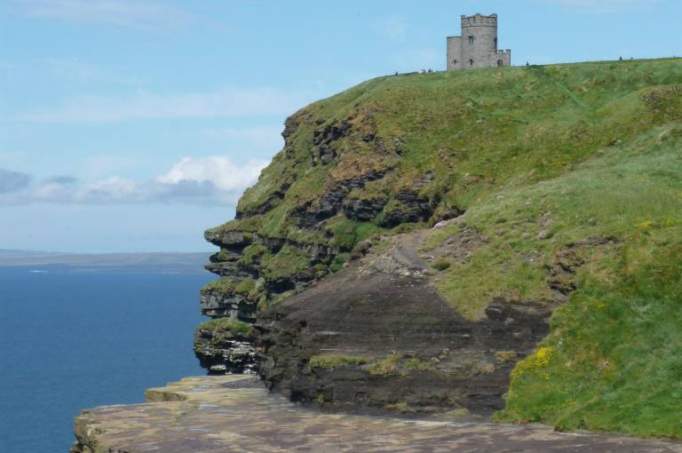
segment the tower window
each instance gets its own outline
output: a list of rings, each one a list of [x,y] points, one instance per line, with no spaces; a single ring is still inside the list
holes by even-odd
[[[474,36],[470,35],[468,38],[469,44],[472,45],[474,44],[474,40],[475,40]]]
[[[470,66],[473,66],[474,65],[474,61],[475,60],[471,59],[469,61]]]
[[[494,45],[496,50],[498,47],[498,38],[495,38],[494,41]]]
[[[497,65],[500,67],[504,65],[502,64],[504,64],[502,59],[500,59],[497,61]]]
[[[458,62],[458,61],[456,58],[454,61],[453,59],[453,64],[455,64],[455,66]]]

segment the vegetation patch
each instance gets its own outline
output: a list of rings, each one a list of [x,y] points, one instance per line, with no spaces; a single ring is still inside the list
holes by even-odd
[[[256,280],[250,278],[242,279],[237,279],[226,277],[224,277],[209,283],[202,288],[201,293],[207,293],[216,292],[227,295],[237,294],[245,296],[252,295],[257,286]]]
[[[271,280],[290,277],[304,271],[308,270],[310,266],[310,257],[305,254],[299,249],[289,245],[285,245],[276,255],[265,255],[262,259],[262,270],[265,277]]]
[[[228,318],[220,318],[218,319],[214,319],[201,324],[197,330],[202,331],[213,332],[214,337],[222,335],[223,336],[247,336],[251,335],[252,327],[250,324]]]
[[[682,421],[679,410],[682,404],[682,358],[679,353],[682,342],[682,333],[679,328],[682,317],[682,227],[671,227],[657,238],[638,233],[617,260],[617,278],[605,280],[588,276],[569,304],[557,311],[552,322],[552,333],[534,355],[521,362],[514,371],[506,409],[499,416],[500,420],[540,421],[553,424],[560,429],[584,429],[627,432],[634,435],[668,437],[682,437]]]
[[[368,359],[365,357],[359,356],[332,354],[323,354],[321,355],[317,355],[310,358],[308,365],[311,369],[332,369],[345,366],[359,366],[368,363]]]
[[[451,264],[449,260],[442,258],[434,262],[432,265],[433,268],[439,271],[444,271],[450,268]]]
[[[435,366],[433,362],[414,356],[409,356],[402,354],[394,353],[382,358],[371,362],[368,367],[369,374],[373,376],[381,376],[385,377],[392,376],[406,376],[413,372],[422,371],[435,371]]]

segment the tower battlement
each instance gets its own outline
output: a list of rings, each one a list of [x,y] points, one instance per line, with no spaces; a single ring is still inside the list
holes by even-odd
[[[461,36],[447,37],[447,70],[460,70],[477,68],[511,66],[511,50],[507,49],[503,50],[498,50],[498,14],[484,15],[478,13],[472,16],[461,15]]]
[[[472,16],[461,15],[461,26],[464,28],[468,27],[487,26],[492,27],[496,27],[498,23],[498,18],[497,14],[493,14],[489,16],[482,15],[479,13]]]

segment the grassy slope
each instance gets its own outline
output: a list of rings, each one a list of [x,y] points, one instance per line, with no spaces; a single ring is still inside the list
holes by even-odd
[[[551,335],[535,355],[520,363],[514,373],[506,410],[499,415],[501,419],[543,421],[562,427],[617,430],[643,435],[682,436],[682,359],[678,353],[682,340],[682,116],[682,61],[676,60],[617,62],[416,75],[375,79],[297,113],[301,125],[258,182],[239,202],[242,211],[258,206],[286,181],[293,182],[282,203],[266,214],[227,224],[226,229],[246,229],[308,241],[345,241],[347,248],[367,235],[383,231],[375,223],[357,225],[340,216],[330,221],[331,239],[290,224],[288,213],[297,206],[316,199],[332,184],[372,168],[392,168],[387,177],[355,192],[354,197],[392,196],[400,188],[413,186],[429,171],[436,176],[420,189],[423,195],[438,201],[440,211],[454,206],[468,210],[463,220],[487,239],[468,262],[444,268],[437,283],[442,294],[465,316],[478,319],[491,298],[500,295],[512,300],[548,300],[546,267],[566,244],[592,237],[615,237],[618,247],[585,250],[576,293],[554,316]],[[332,165],[310,165],[313,130],[348,118],[357,133],[339,141],[340,156]],[[457,232],[458,225],[433,233],[428,245],[435,247]],[[360,137],[369,127],[384,144],[378,149],[363,142]]]
[[[613,236],[620,240],[619,246],[608,250],[590,249],[585,251],[586,264],[578,273],[578,290],[566,305],[557,310],[552,321],[552,332],[535,355],[520,363],[513,374],[506,410],[500,416],[501,420],[544,421],[566,429],[582,428],[625,431],[633,434],[682,437],[682,357],[678,354],[682,343],[682,144],[682,127],[667,126],[654,129],[644,134],[633,145],[614,148],[561,177],[525,188],[503,192],[502,196],[473,207],[466,215],[466,223],[484,233],[489,240],[466,265],[449,268],[440,281],[440,288],[461,311],[475,317],[490,298],[499,295],[524,300],[538,298],[546,289],[544,267],[562,246],[583,238]],[[548,217],[552,219],[550,239],[539,239],[536,234]],[[439,231],[433,241],[448,234]]]
[[[370,168],[393,169],[386,178],[354,192],[353,196],[361,198],[385,194],[390,198],[401,188],[410,187],[429,170],[436,176],[420,190],[424,195],[439,199],[442,209],[449,206],[466,207],[504,186],[529,184],[560,175],[608,144],[618,140],[626,141],[657,122],[641,100],[648,88],[681,82],[682,72],[679,62],[662,60],[645,62],[605,63],[431,74],[380,78],[369,81],[331,98],[314,104],[297,113],[300,125],[289,141],[288,146],[263,173],[257,185],[246,192],[239,203],[239,210],[247,211],[260,205],[287,182],[292,183],[282,203],[265,214],[230,223],[222,228],[257,231],[270,236],[284,236],[309,242],[325,242],[325,236],[300,229],[291,224],[290,213],[295,207],[316,199],[336,182],[364,173]],[[339,159],[328,165],[311,165],[313,131],[343,120],[350,120],[354,133],[338,142]],[[381,148],[364,142],[362,134],[371,129],[382,142]],[[366,233],[375,232],[365,226]]]

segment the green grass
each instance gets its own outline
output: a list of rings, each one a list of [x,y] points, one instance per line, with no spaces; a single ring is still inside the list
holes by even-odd
[[[242,254],[240,258],[240,262],[248,266],[258,263],[261,258],[268,252],[267,248],[261,244],[252,244],[245,249]]]
[[[227,277],[224,277],[209,283],[202,288],[202,293],[217,292],[225,294],[238,294],[246,296],[252,293],[256,288],[256,281],[252,279],[235,279]]]
[[[381,358],[375,359],[369,363],[368,370],[369,374],[373,376],[380,376],[384,377],[395,376],[406,376],[413,372],[431,371],[435,371],[435,366],[432,362],[423,360],[415,356],[407,356],[402,354],[394,353]]]
[[[381,230],[378,226],[370,222],[355,222],[346,218],[344,215],[338,215],[329,221],[326,226],[326,230],[333,236],[333,245],[337,246],[340,250],[347,252],[353,249],[354,246],[360,242],[373,236]]]
[[[287,185],[285,197],[265,214],[245,217],[221,227],[228,230],[254,231],[270,237],[288,237],[312,243],[327,243],[351,250],[360,235],[353,235],[351,225],[341,229],[339,238],[301,230],[292,222],[294,210],[317,200],[336,183],[366,173],[369,169],[390,170],[385,178],[353,190],[352,198],[388,197],[387,211],[397,206],[395,195],[399,189],[413,188],[428,171],[435,176],[419,190],[422,195],[438,202],[438,210],[450,206],[469,208],[502,188],[526,186],[562,175],[611,144],[627,142],[657,124],[666,124],[679,113],[679,85],[682,81],[682,63],[678,60],[615,62],[523,68],[511,68],[377,78],[307,107],[294,116],[299,126],[289,139],[286,147],[264,171],[258,183],[244,194],[239,203],[240,212],[251,212]],[[335,143],[339,159],[328,165],[313,165],[313,131],[348,120],[352,124],[351,134]],[[368,130],[374,132],[380,144],[368,144],[362,139]],[[342,222],[332,219],[330,230]]]
[[[682,437],[682,419],[679,414],[682,403],[682,330],[682,228],[675,226],[661,229],[660,234],[634,233],[629,244],[614,263],[616,279],[604,280],[587,276],[570,303],[558,310],[552,321],[552,333],[536,354],[522,362],[514,371],[506,409],[499,416],[500,420],[539,421],[550,423],[561,429],[585,429],[623,432],[643,436]],[[542,354],[547,360],[538,361],[538,354]]]
[[[620,243],[607,250],[592,248],[584,251],[585,264],[578,274],[578,291],[553,316],[551,334],[534,355],[520,363],[513,373],[506,409],[497,417],[502,420],[547,422],[561,429],[581,429],[619,431],[642,436],[682,437],[682,359],[679,354],[682,339],[682,140],[677,122],[645,132],[626,145],[610,149],[563,176],[517,190],[506,190],[471,209],[464,219],[489,239],[467,263],[447,270],[438,288],[461,312],[477,320],[492,296],[505,296],[525,300],[541,300],[546,287],[544,267],[551,262],[554,253],[572,242],[591,237],[615,237]],[[459,232],[457,226],[435,233],[429,245]],[[538,239],[538,232],[544,228],[553,231],[547,239]],[[551,218],[551,226],[540,225]]]
[[[228,318],[221,318],[219,319],[214,319],[201,324],[197,330],[212,331],[216,335],[226,335],[224,334],[233,335],[250,335],[252,327],[250,324]]]
[[[270,280],[274,280],[291,276],[303,271],[308,270],[310,263],[309,257],[297,249],[286,244],[276,255],[267,254],[262,257],[262,270],[265,277]]]
[[[311,369],[332,369],[345,366],[354,366],[367,364],[368,360],[366,357],[358,356],[334,354],[322,354],[320,355],[316,355],[310,358],[308,365]]]
[[[548,300],[550,296],[546,281],[546,266],[551,265],[555,253],[570,243],[593,237],[612,237],[625,241],[633,231],[660,226],[679,225],[682,221],[682,140],[675,125],[667,125],[644,133],[628,145],[606,150],[599,156],[576,167],[572,172],[554,179],[517,189],[506,189],[471,208],[464,218],[468,226],[473,227],[487,239],[468,261],[452,266],[438,277],[438,289],[461,313],[471,319],[480,319],[492,297],[503,297],[513,300]],[[586,272],[614,274],[613,269],[599,267],[605,251],[597,249],[586,250]],[[427,241],[427,249],[435,247],[447,238],[458,234],[461,225],[455,225],[435,231]]]

